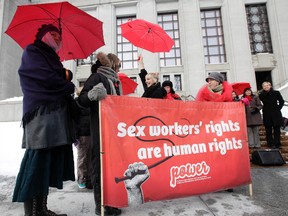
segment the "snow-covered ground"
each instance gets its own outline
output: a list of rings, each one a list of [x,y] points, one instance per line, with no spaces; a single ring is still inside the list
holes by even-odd
[[[0,175],[9,176],[16,176],[19,170],[20,164],[25,150],[21,148],[23,129],[21,126],[21,122],[0,122],[0,135],[1,133],[0,140],[0,149],[1,147],[0,154]],[[74,154],[74,161],[76,162],[77,153],[77,149],[73,146]]]

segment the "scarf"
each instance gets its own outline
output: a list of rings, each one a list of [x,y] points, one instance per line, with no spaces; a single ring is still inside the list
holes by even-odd
[[[246,98],[250,101],[252,101],[253,97],[249,95],[246,95],[245,98]]]
[[[209,85],[208,88],[211,92],[219,94],[222,94],[223,89],[223,85],[221,84],[219,84],[219,85],[212,89]]]
[[[121,83],[117,74],[112,68],[103,66],[100,66],[97,71],[97,73],[99,73],[103,75],[108,79],[112,95],[117,95],[116,87],[118,90],[119,88],[119,95],[122,95],[122,87]]]

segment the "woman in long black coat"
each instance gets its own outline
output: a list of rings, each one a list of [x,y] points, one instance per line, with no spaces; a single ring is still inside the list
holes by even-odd
[[[263,89],[259,95],[259,97],[263,104],[263,122],[265,127],[267,143],[269,147],[281,148],[280,135],[280,129],[283,124],[283,120],[281,110],[284,104],[284,101],[282,96],[279,91],[273,90],[273,89],[270,82],[263,82],[262,87]]]
[[[96,207],[95,211],[96,215],[101,215],[101,185],[100,142],[100,136],[99,113],[99,101],[103,99],[108,95],[122,95],[122,90],[121,83],[118,77],[117,73],[119,70],[120,65],[120,61],[116,55],[112,54],[107,55],[101,52],[97,54],[97,60],[95,64],[91,68],[92,73],[85,83],[78,100],[80,104],[85,107],[90,107],[90,126],[92,142],[92,151],[91,155],[92,167],[92,172],[91,179],[93,184],[94,194],[95,203]],[[117,215],[121,214],[121,209],[115,208],[109,206],[105,206],[105,215]]]

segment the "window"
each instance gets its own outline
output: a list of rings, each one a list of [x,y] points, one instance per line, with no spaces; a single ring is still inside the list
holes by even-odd
[[[178,15],[175,11],[175,13],[168,13],[158,14],[158,23],[174,41],[174,45],[170,51],[171,52],[161,52],[160,55],[160,65],[161,67],[168,66],[179,66],[182,64],[181,61],[180,37],[179,30]]]
[[[162,76],[163,80],[163,82],[167,80],[171,81],[173,84],[173,89],[176,91],[182,91],[182,84],[181,75],[179,74],[175,74],[174,77],[174,83],[171,79],[170,76],[174,76],[172,75],[164,75]]]
[[[117,55],[121,61],[122,70],[123,69],[129,69],[138,68],[138,54],[137,47],[136,47],[121,35],[121,24],[122,24],[135,19],[137,17],[123,17],[119,18],[118,16],[117,21]]]
[[[181,75],[175,75],[174,78],[174,90],[177,91],[181,91],[182,89]]]
[[[163,75],[163,81],[168,81],[166,80],[170,81],[170,75]]]
[[[214,10],[201,10],[201,18],[202,34],[204,49],[204,53],[205,63],[208,64],[213,64],[222,63],[226,62],[226,56],[224,42],[224,38],[222,24],[221,14],[220,9],[216,9]]]
[[[95,63],[96,59],[96,54],[95,52],[93,53],[85,59],[77,59],[77,66],[81,65],[85,65],[89,64],[91,65]]]
[[[265,4],[261,4],[257,5],[247,5],[246,8],[246,14],[248,26],[249,36],[250,42],[250,46],[252,54],[261,53],[273,53],[271,39],[268,18]]]

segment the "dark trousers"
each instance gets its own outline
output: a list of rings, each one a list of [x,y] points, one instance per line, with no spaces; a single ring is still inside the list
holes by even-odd
[[[266,134],[266,138],[268,146],[269,147],[273,147],[275,146],[276,148],[281,146],[280,137],[280,126],[265,126]]]

